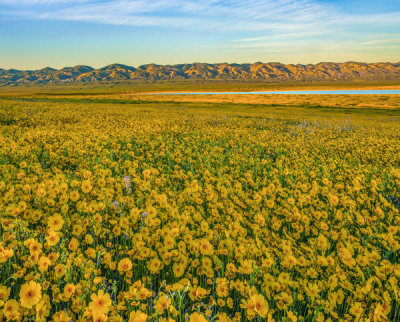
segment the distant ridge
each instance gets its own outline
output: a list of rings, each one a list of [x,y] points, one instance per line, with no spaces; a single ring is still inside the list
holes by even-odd
[[[89,83],[128,80],[147,80],[151,81],[164,80],[183,80],[187,79],[208,80],[226,80],[281,81],[291,80],[304,81],[323,81],[346,80],[400,80],[400,63],[369,63],[351,62],[339,63],[323,62],[316,64],[283,64],[274,62],[268,63],[257,62],[252,64],[236,64],[220,63],[214,64],[200,63],[169,65],[162,65],[150,64],[134,67],[121,64],[112,64],[99,69],[95,69],[89,66],[80,65],[72,67],[66,67],[58,70],[48,67],[38,70],[28,70],[24,71],[12,69],[8,70],[0,69],[0,86],[23,84],[74,83]]]

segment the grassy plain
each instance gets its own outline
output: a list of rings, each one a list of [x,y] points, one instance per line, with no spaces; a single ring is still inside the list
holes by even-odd
[[[129,93],[127,94],[138,93],[173,92],[232,91],[260,91],[283,90],[305,90],[350,89],[400,89],[400,85],[399,81],[393,80],[371,81],[335,81],[301,82],[297,81],[275,82],[245,81],[200,80],[187,80],[183,81],[119,81],[92,83],[72,83],[63,85],[58,83],[42,85],[36,84],[25,85],[19,84],[12,87],[8,86],[0,86],[0,95],[3,94],[13,93],[19,95],[33,94],[52,95],[62,94],[66,95],[87,94],[95,95],[108,94]]]
[[[129,92],[26,92],[2,94],[0,103],[0,318],[19,320],[25,318],[94,321],[151,321],[232,321],[254,320],[299,321],[391,321],[400,319],[399,287],[400,273],[400,97],[395,95],[359,96],[205,96],[141,95]]]

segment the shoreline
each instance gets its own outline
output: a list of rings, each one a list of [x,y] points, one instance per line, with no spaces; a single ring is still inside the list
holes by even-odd
[[[148,83],[144,82],[98,83],[66,84],[60,84],[24,86],[0,86],[0,95],[5,95],[9,94],[22,95],[30,94],[37,95],[43,95],[47,94],[54,95],[108,95],[116,94],[121,95],[129,95],[187,93],[193,93],[198,92],[202,93],[223,92],[255,92],[266,91],[270,92],[281,91],[299,91],[304,90],[308,91],[321,90],[400,90],[400,80],[376,81],[372,81],[334,82],[311,82],[307,83],[291,82],[270,83],[262,82],[238,82],[206,81],[202,82],[182,81],[172,81]]]
[[[169,91],[150,91],[130,93],[125,93],[121,95],[133,95],[131,94],[140,95],[171,95],[175,94],[180,95],[182,94],[189,95],[193,93],[193,95],[200,95],[203,93],[208,93],[204,95],[215,93],[222,93],[219,95],[235,95],[244,94],[242,95],[250,94],[255,95],[259,94],[261,95],[263,94],[258,92],[286,92],[309,91],[357,91],[364,90],[368,91],[381,90],[400,90],[400,85],[378,86],[353,86],[349,87],[345,86],[336,85],[318,86],[309,85],[303,86],[294,86],[282,85],[272,88],[266,88],[254,90],[249,90],[227,91],[224,92],[212,90],[195,90],[187,91],[183,90]],[[272,94],[274,93],[267,93],[264,95]]]

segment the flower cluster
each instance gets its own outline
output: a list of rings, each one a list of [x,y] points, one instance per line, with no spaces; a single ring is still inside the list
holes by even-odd
[[[201,107],[183,110],[172,107],[89,105],[2,102],[0,108],[15,113],[17,122],[0,126],[0,320],[73,321],[241,321],[245,320],[270,321],[315,321],[358,320],[379,321],[400,319],[400,216],[398,207],[400,183],[399,123],[353,117],[350,125],[344,118],[319,115],[306,122],[299,116],[284,111],[223,109]],[[344,124],[352,130],[339,131],[337,124]]]

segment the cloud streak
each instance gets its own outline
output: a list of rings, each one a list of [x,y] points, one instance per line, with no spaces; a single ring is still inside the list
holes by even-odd
[[[347,40],[357,34],[356,29],[361,27],[376,28],[392,26],[400,28],[399,12],[392,12],[384,14],[349,15],[332,5],[315,0],[167,0],[19,0],[0,0],[0,4],[6,5],[6,9],[0,14],[27,19],[74,21],[114,25],[133,26],[145,26],[181,28],[201,31],[237,34],[243,32],[251,37],[231,40],[232,48],[274,48],[285,45],[289,47],[303,41],[311,42],[323,37],[340,38]],[[361,39],[357,45],[364,46],[381,45],[380,40],[366,39]]]
[[[389,39],[379,39],[368,41],[362,42],[361,45],[368,46],[385,45],[400,45],[400,38],[391,38]]]
[[[93,2],[93,0],[42,0],[0,0],[0,4],[11,5],[22,6],[27,5],[25,6],[40,5],[47,5],[66,4],[71,4],[82,3]]]
[[[30,13],[30,17],[41,19],[84,21],[108,24],[139,26],[143,25],[166,26],[187,26],[197,29],[218,27],[222,30],[233,30],[237,29],[248,30],[255,30],[260,29],[265,30],[291,24],[296,28],[303,24],[307,25],[315,21],[321,21],[329,16],[331,8],[319,4],[312,0],[252,0],[244,1],[234,0],[228,1],[206,0],[115,0],[101,1],[79,0],[70,1],[66,0],[0,0],[0,3],[10,4],[29,7],[33,9]],[[42,4],[40,11],[31,7],[35,4]],[[55,8],[55,4],[62,5],[62,8]]]
[[[323,30],[322,35],[328,29],[332,30],[334,26],[371,24],[382,25],[399,24],[400,12],[376,15],[347,15],[341,12],[334,6],[314,0],[233,0],[229,1],[213,0],[106,0],[99,1],[92,0],[0,0],[0,4],[8,5],[7,10],[3,10],[3,14],[12,15],[28,19],[32,18],[39,19],[77,21],[106,24],[135,26],[185,27],[189,28],[222,31],[252,31],[257,32],[270,31],[287,33],[292,32],[304,33],[311,30]]]

